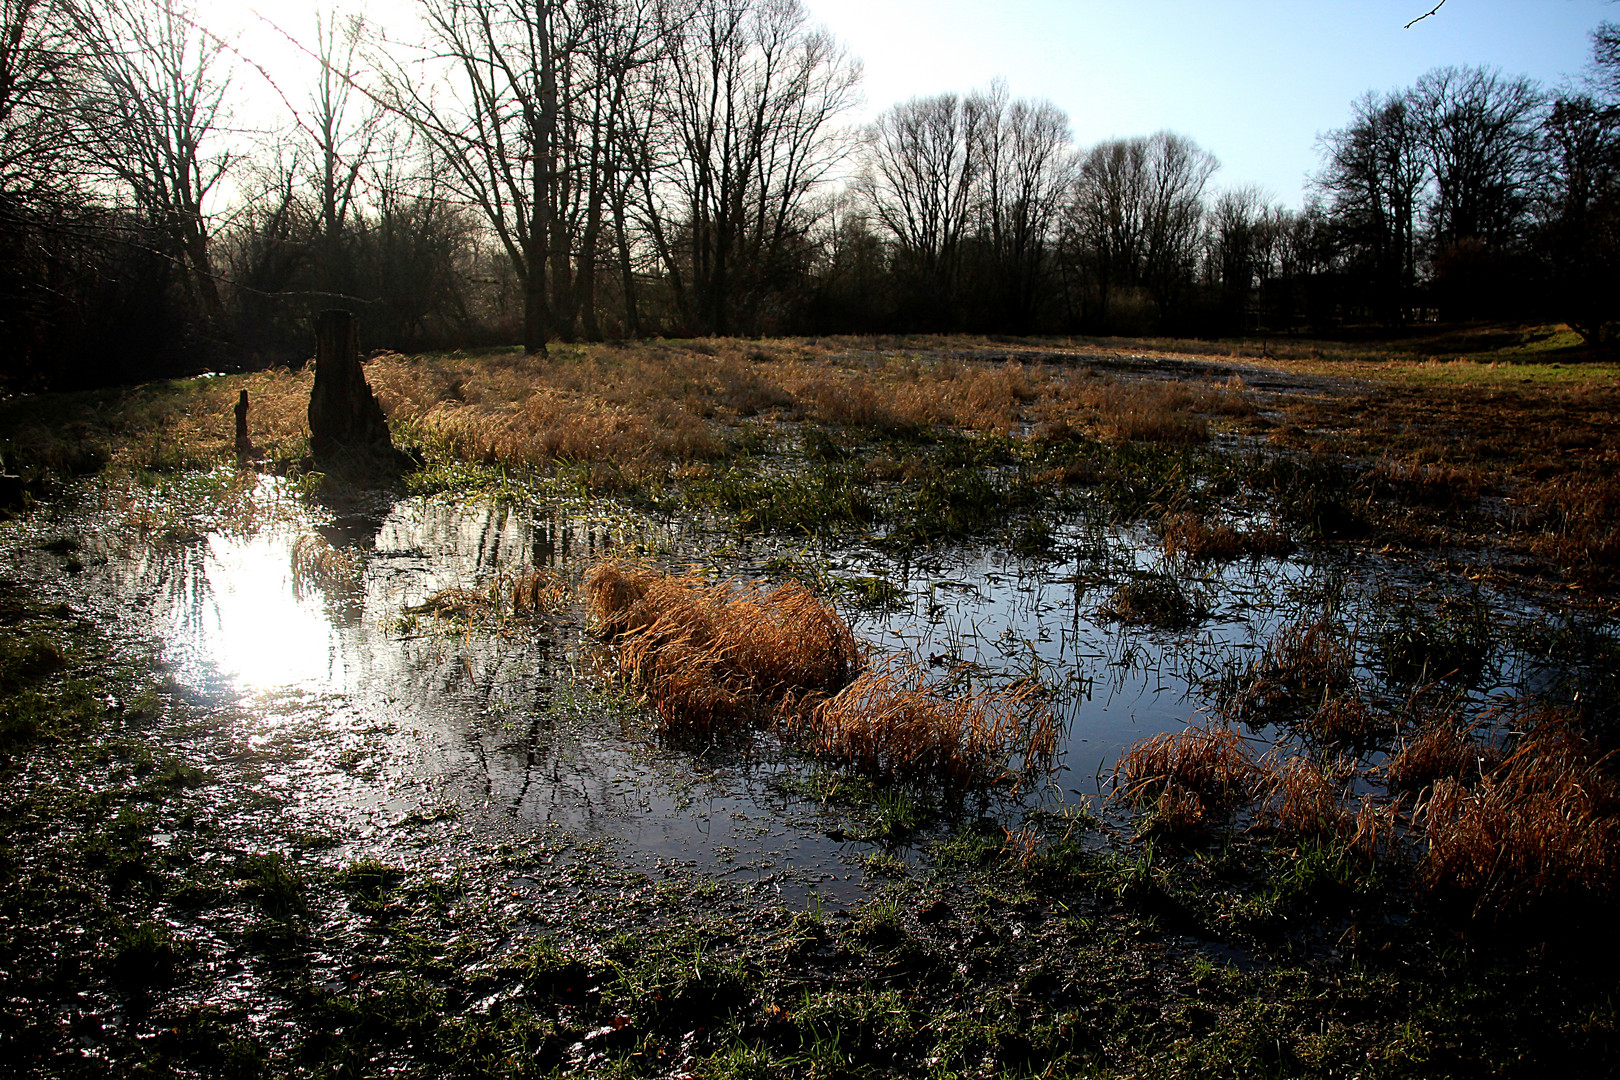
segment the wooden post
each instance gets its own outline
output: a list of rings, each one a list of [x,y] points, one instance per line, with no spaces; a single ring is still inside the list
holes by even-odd
[[[239,398],[234,408],[235,416],[235,450],[239,461],[253,457],[254,451],[248,432],[247,416],[249,409],[249,399],[248,390],[240,390]]]

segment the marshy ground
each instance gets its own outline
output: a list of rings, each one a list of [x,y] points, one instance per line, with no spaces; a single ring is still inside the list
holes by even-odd
[[[509,352],[373,358],[366,367],[399,443],[421,448],[426,465],[390,487],[304,472],[309,372],[279,371],[0,403],[5,461],[31,482],[32,502],[0,527],[0,1028],[13,1069],[52,1075],[1163,1075],[1607,1075],[1618,1056],[1613,908],[1620,882],[1616,590],[1620,558],[1620,397],[1613,368],[1568,353],[1548,328],[1373,346],[933,339],[714,340],[557,347],[546,361]],[[234,461],[231,404],[247,388],[256,461]]]

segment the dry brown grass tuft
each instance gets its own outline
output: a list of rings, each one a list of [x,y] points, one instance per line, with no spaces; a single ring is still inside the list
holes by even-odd
[[[1144,833],[1175,839],[1189,839],[1198,837],[1206,831],[1209,815],[1202,796],[1194,792],[1185,790],[1172,783],[1165,785],[1140,831]]]
[[[798,722],[799,733],[814,752],[851,765],[868,775],[940,786],[948,797],[958,797],[971,788],[1032,777],[1050,770],[1057,748],[1057,721],[1049,710],[1046,689],[1032,682],[976,691],[945,688],[930,683],[926,668],[909,657],[893,657],[864,673],[839,694],[815,704]]]
[[[1541,530],[1529,543],[1530,551],[1581,574],[1601,578],[1620,568],[1620,475],[1595,476],[1587,474],[1558,477],[1522,485],[1521,499],[1535,508],[1533,524]]]
[[[1226,715],[1248,722],[1272,722],[1329,703],[1332,695],[1350,685],[1354,664],[1353,650],[1341,637],[1341,628],[1326,619],[1287,626],[1274,635],[1260,656],[1232,687],[1223,688],[1222,707]]]
[[[569,591],[566,578],[560,571],[550,568],[530,568],[515,575],[509,584],[508,593],[511,609],[519,613],[554,613],[562,608],[567,602]]]
[[[1195,412],[1198,402],[1197,396],[1185,386],[1168,382],[1122,384],[1111,380],[1096,380],[1077,393],[1076,399],[1097,413],[1096,426],[1103,436],[1117,442],[1142,441],[1177,444],[1205,442],[1209,436],[1209,423]]]
[[[1267,774],[1263,764],[1257,760],[1241,737],[1229,728],[1195,723],[1183,729],[1146,738],[1132,745],[1115,766],[1116,782],[1127,797],[1133,799],[1174,789],[1181,798],[1188,792],[1198,799],[1201,806],[1214,810],[1230,810],[1259,794]]]
[[[1226,382],[1217,384],[1204,383],[1199,385],[1194,394],[1193,403],[1198,412],[1229,417],[1249,417],[1258,412],[1246,383],[1239,375],[1233,375]]]
[[[1382,800],[1370,794],[1362,797],[1353,820],[1354,830],[1350,837],[1350,845],[1370,859],[1391,854],[1400,838],[1400,814],[1402,807],[1402,799]]]
[[[758,583],[709,585],[698,575],[669,576],[619,561],[594,566],[586,578],[587,601],[600,632],[614,644],[620,673],[657,711],[665,732],[684,735],[734,730],[789,707],[809,695],[835,693],[852,679],[860,657],[852,632],[832,608],[799,583],[766,590]]]
[[[1529,731],[1512,754],[1470,788],[1454,779],[1439,779],[1417,813],[1429,848],[1417,871],[1420,891],[1442,904],[1468,905],[1475,920],[1490,924],[1513,923],[1525,918],[1558,920],[1570,916],[1607,918],[1620,886],[1620,789],[1604,755],[1565,718],[1545,713],[1533,719]]]
[[[1366,746],[1391,734],[1395,727],[1394,719],[1358,696],[1348,695],[1336,695],[1328,698],[1318,707],[1299,722],[1300,729],[1321,742],[1357,746]]]
[[[1241,557],[1283,556],[1293,551],[1293,545],[1285,536],[1272,530],[1241,531],[1224,522],[1212,522],[1193,511],[1165,517],[1161,525],[1161,546],[1168,558],[1184,557],[1194,561],[1228,562]]]
[[[1291,757],[1270,772],[1269,790],[1261,807],[1260,820],[1285,834],[1299,836],[1348,835],[1357,823],[1356,815],[1346,810],[1342,785],[1336,783],[1318,763],[1300,757]]]
[[[1421,727],[1411,740],[1403,740],[1399,751],[1387,764],[1387,779],[1390,790],[1416,793],[1432,787],[1442,779],[1471,785],[1498,762],[1498,756],[1493,749],[1477,744],[1466,730],[1459,730],[1453,721],[1445,717],[1436,717]]]
[[[1482,472],[1478,468],[1419,461],[1412,458],[1398,458],[1384,457],[1375,463],[1370,475],[1370,483],[1375,493],[1391,497],[1403,503],[1438,506],[1469,505],[1476,501],[1486,486]]]

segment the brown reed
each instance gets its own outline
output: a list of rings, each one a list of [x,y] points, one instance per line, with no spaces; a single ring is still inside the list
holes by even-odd
[[[1238,733],[1227,727],[1193,723],[1181,730],[1152,736],[1134,743],[1120,758],[1114,769],[1117,787],[1133,800],[1171,789],[1195,795],[1204,807],[1214,810],[1229,810],[1259,794],[1268,775]]]
[[[1364,746],[1391,734],[1395,726],[1394,719],[1359,696],[1352,694],[1339,694],[1330,696],[1300,721],[1299,728],[1320,742]]]
[[[1495,925],[1588,918],[1606,919],[1620,891],[1620,787],[1603,752],[1567,718],[1546,712],[1529,719],[1529,729],[1511,754],[1470,788],[1454,778],[1438,778],[1418,814],[1429,847],[1416,875],[1420,892],[1439,903],[1468,907],[1474,921]]]
[[[593,567],[584,581],[589,608],[600,633],[614,645],[619,672],[656,710],[666,733],[687,735],[733,730],[791,708],[809,694],[834,694],[852,679],[860,661],[856,641],[847,624],[832,608],[799,583],[767,589],[759,583],[725,582],[710,586],[700,575],[663,575],[633,564],[610,560]]]
[[[1343,790],[1317,762],[1295,755],[1269,771],[1268,788],[1260,808],[1259,820],[1284,834],[1298,836],[1349,835],[1357,824],[1357,817],[1345,808]]]
[[[1469,730],[1460,730],[1450,717],[1440,716],[1424,724],[1410,740],[1403,739],[1400,750],[1387,764],[1387,780],[1390,790],[1417,793],[1432,787],[1439,781],[1448,780],[1467,785],[1476,781],[1498,762],[1495,750],[1475,743]]]
[[[931,681],[927,668],[910,657],[892,656],[869,669],[838,694],[817,703],[795,721],[798,732],[812,751],[877,777],[937,785],[947,797],[958,798],[968,789],[1005,782],[1017,784],[1050,770],[1057,751],[1058,724],[1050,710],[1046,688],[1029,681],[979,689],[943,687]]]

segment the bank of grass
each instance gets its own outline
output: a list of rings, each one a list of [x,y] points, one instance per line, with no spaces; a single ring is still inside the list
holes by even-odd
[[[1486,328],[1358,343],[1291,341],[1212,342],[934,337],[660,341],[556,346],[545,361],[508,350],[372,358],[366,369],[400,441],[421,447],[429,466],[407,485],[418,491],[553,489],[733,515],[742,527],[783,532],[874,531],[904,548],[1019,531],[1018,520],[1086,504],[1126,519],[1170,516],[1166,543],[1196,559],[1279,552],[1298,539],[1371,539],[1426,551],[1461,548],[1507,553],[1491,561],[1500,573],[1549,568],[1590,589],[1606,591],[1620,565],[1620,485],[1612,465],[1620,449],[1620,395],[1611,366],[1566,349],[1558,328]],[[265,468],[295,471],[305,458],[309,370],[207,378],[86,394],[17,398],[0,404],[1,452],[12,469],[53,478],[106,469],[125,475],[204,468],[232,460],[232,405],[240,388],[251,394],[250,432]],[[1278,527],[1227,535],[1218,521],[1193,525],[1230,505],[1274,513]],[[1246,380],[1275,385],[1258,394]]]
[[[874,657],[830,604],[799,582],[771,588],[757,582],[710,582],[696,574],[669,574],[620,560],[597,563],[586,576],[584,589],[595,629],[610,647],[621,676],[657,713],[661,733],[679,740],[738,739],[767,724],[820,757],[877,780],[931,792],[953,802],[997,786],[1037,781],[1050,772],[1058,750],[1058,723],[1048,707],[1049,691],[1034,682],[975,687],[967,680],[934,678],[916,659],[900,656]]]

